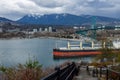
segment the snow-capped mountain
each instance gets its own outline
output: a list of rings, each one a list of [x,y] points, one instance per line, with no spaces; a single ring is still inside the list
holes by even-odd
[[[120,22],[120,20],[118,19],[106,17],[100,16],[85,15],[76,16],[78,15],[66,14],[51,14],[41,15],[37,15],[31,14],[33,15],[26,15],[22,18],[17,21],[18,22],[25,24],[41,24],[50,25],[48,24],[52,25],[50,24],[55,25],[79,25],[87,23],[92,23],[94,17],[95,19],[96,17],[96,22],[99,22],[97,23],[102,22],[107,22],[105,23],[114,22]]]
[[[3,17],[0,17],[0,22],[13,22],[13,21]]]
[[[69,14],[49,14],[43,15],[33,14],[29,14],[31,15],[26,15],[20,19],[16,21],[13,21],[6,18],[0,17],[0,22],[13,22],[17,23],[15,22],[22,24],[20,23],[25,24],[35,24],[50,25],[75,25],[88,24],[92,24],[93,22],[100,23],[112,23],[113,25],[114,21],[116,24],[117,22],[120,23],[120,19],[106,17],[100,16],[86,15],[80,15],[80,16]]]

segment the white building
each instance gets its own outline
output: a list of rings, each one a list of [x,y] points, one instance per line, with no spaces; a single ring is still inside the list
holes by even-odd
[[[39,28],[39,32],[42,32],[42,28]]]
[[[14,29],[8,29],[7,32],[20,32],[20,29],[18,28]]]
[[[120,25],[116,25],[115,28],[115,30],[120,30]]]
[[[37,32],[37,29],[33,29],[33,33]]]
[[[102,30],[102,26],[100,26],[99,25],[98,30]]]
[[[0,28],[0,32],[3,32],[3,30],[4,29]]]
[[[105,28],[104,24],[102,27],[102,30],[106,29]]]
[[[49,29],[45,28],[44,31],[47,32],[48,30]]]
[[[74,26],[73,29],[78,29],[78,27]]]
[[[52,27],[49,27],[49,32],[52,32]]]

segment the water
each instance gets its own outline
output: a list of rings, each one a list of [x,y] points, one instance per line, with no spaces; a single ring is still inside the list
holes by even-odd
[[[37,59],[43,66],[43,67],[56,66],[66,61],[78,61],[82,59],[83,60],[89,61],[90,57],[89,58],[87,57],[82,58],[66,59],[57,59],[57,60],[53,58],[52,51],[53,53],[53,48],[55,48],[57,42],[61,42],[57,45],[62,46],[66,46],[67,41],[65,40],[52,39],[44,38],[38,39],[40,38],[36,38],[34,39],[18,39],[4,40],[0,40],[0,64],[6,66],[13,66],[18,64],[19,63],[23,64],[30,59]]]

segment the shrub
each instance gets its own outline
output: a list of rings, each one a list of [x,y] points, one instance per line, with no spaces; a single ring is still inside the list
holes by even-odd
[[[11,67],[13,68],[9,67],[11,68],[6,68],[2,66],[0,69],[2,71],[2,75],[3,74],[6,76],[1,80],[40,80],[40,79],[42,76],[42,71],[41,67],[42,67],[39,63],[39,62],[35,60],[36,61],[28,60],[30,61],[26,62],[26,64],[20,64],[16,67]]]

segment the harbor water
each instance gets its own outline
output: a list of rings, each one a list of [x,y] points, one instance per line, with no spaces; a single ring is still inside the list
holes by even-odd
[[[61,46],[67,46],[67,40],[58,39],[48,38],[35,38],[33,39],[16,39],[4,40],[0,40],[0,65],[9,66],[14,66],[20,63],[23,64],[30,59],[37,59],[43,66],[44,67],[56,66],[66,61],[89,61],[93,58],[91,57],[79,57],[75,58],[59,59],[54,59],[53,54],[52,56],[53,48]]]

